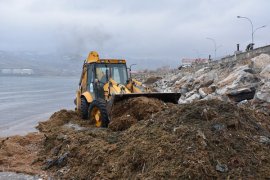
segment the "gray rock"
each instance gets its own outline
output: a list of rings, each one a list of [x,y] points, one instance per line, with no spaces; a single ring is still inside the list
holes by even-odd
[[[59,156],[57,160],[57,164],[58,166],[62,166],[66,164],[67,161],[66,161],[69,154],[68,152],[64,153],[63,155]]]
[[[56,164],[56,160],[54,159],[47,159],[44,167],[42,168],[45,170],[46,170],[50,168]]]
[[[216,164],[216,169],[218,172],[222,172],[223,173],[228,172],[228,168],[227,165],[223,164],[221,164],[218,162],[217,166]]]
[[[247,66],[249,65],[243,65],[241,66],[235,67],[226,77],[219,82],[218,83],[219,86],[222,86],[230,84],[234,81],[238,79],[239,80],[238,78],[243,76],[247,74],[252,74],[247,72],[244,70],[251,69]]]
[[[222,81],[218,82],[218,88],[216,91],[219,95],[223,95],[227,94],[234,95],[241,93],[244,91],[254,91],[254,87],[256,89],[260,81],[260,80],[256,75],[248,73],[243,70],[248,69],[247,65],[245,66],[241,66],[237,68],[224,79]]]
[[[213,126],[212,124],[211,130],[214,131],[219,131],[223,130],[226,126],[223,124],[214,124]]]
[[[69,152],[64,153],[63,155],[61,155],[54,159],[49,159],[47,160],[43,169],[47,170],[48,169],[54,166],[64,166],[67,162],[67,158],[69,154]]]
[[[197,94],[194,94],[188,98],[186,99],[185,100],[190,103],[191,102],[195,101],[193,100],[197,100],[201,99],[201,96],[200,95],[196,93]]]
[[[83,127],[79,126],[81,125],[70,123],[69,121],[69,123],[64,125],[64,127],[66,127],[72,129],[76,131],[84,130],[87,128]]]
[[[251,67],[256,70],[259,71],[260,71],[265,67],[270,64],[270,56],[267,54],[260,54],[260,55],[255,57],[251,59],[252,62]]]
[[[209,70],[209,67],[204,67],[195,72],[195,76],[197,77],[202,75],[203,73],[204,75],[206,71]]]
[[[260,76],[266,79],[270,79],[270,64],[268,65],[261,71]]]
[[[270,144],[270,138],[265,136],[260,136],[259,138],[259,142],[265,144]]]
[[[180,89],[180,93],[184,95],[188,92],[188,88],[187,87],[183,87]]]
[[[188,102],[185,100],[180,98],[178,101],[178,104],[186,104]]]
[[[193,89],[195,90],[192,90],[186,93],[185,96],[187,98],[188,98],[197,93],[197,90]]]
[[[201,97],[204,98],[209,94],[213,93],[213,92],[212,88],[207,87],[203,87],[198,90],[198,91]]]
[[[241,101],[237,104],[237,106],[241,106],[247,104],[248,102],[248,100],[246,99]]]
[[[265,84],[261,86],[257,91],[254,98],[256,98],[256,99],[270,103],[270,82],[265,82],[267,83],[263,83]]]
[[[208,100],[217,99],[221,99],[219,97],[213,94],[208,94],[207,96],[202,99],[204,100]]]
[[[236,102],[240,102],[244,100],[248,100],[253,99],[256,91],[255,87],[251,87],[253,86],[246,88],[241,88],[233,90],[229,90],[227,93],[227,95],[231,100]]]
[[[67,139],[67,135],[65,135],[61,133],[62,134],[58,134],[56,138],[58,139],[56,140],[66,140]]]

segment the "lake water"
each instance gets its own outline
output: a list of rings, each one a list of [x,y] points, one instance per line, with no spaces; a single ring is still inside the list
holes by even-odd
[[[74,103],[75,93],[78,86],[79,77],[6,77],[0,76],[0,136],[8,136],[17,134],[22,135],[26,134],[29,132],[35,131],[35,126],[37,126],[38,122],[47,120],[51,115],[52,113],[57,111],[61,109],[74,109],[75,107]]]

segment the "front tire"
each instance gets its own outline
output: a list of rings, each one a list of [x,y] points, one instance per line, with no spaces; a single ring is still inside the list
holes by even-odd
[[[83,96],[81,99],[81,118],[83,119],[87,119],[88,117],[88,112],[89,104],[85,98]]]
[[[95,123],[96,127],[103,127],[107,128],[109,123],[109,120],[107,111],[106,107],[106,103],[105,101],[100,99],[101,100],[94,100],[94,101],[90,103],[89,110],[88,112],[90,120]]]

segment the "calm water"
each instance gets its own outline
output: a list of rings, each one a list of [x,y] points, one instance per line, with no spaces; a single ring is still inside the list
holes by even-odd
[[[22,135],[35,130],[35,126],[37,125],[39,121],[43,121],[48,119],[52,113],[61,109],[74,109],[75,107],[74,102],[75,94],[78,84],[79,78],[71,77],[0,77],[0,136],[6,136],[18,134]]]

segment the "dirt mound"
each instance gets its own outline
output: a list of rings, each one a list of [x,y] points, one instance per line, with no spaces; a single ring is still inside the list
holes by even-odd
[[[38,153],[41,149],[44,136],[40,133],[31,133],[25,136],[14,136],[6,138],[0,138],[0,171],[10,171],[31,174],[37,174],[41,175],[46,173],[42,169],[41,171],[42,163],[38,161]]]
[[[70,111],[63,109],[53,114],[48,121],[40,122],[38,126],[37,127],[38,130],[42,132],[49,132],[58,131],[62,126],[71,122],[72,122],[81,126],[90,126],[90,125],[89,121],[81,119],[76,112],[70,110]]]
[[[142,98],[135,98],[115,105],[115,111],[110,128],[106,129],[94,127],[87,122],[82,120],[73,111],[61,111],[53,115],[50,120],[39,125],[39,129],[45,133],[44,147],[40,154],[40,158],[44,163],[43,168],[53,173],[57,178],[65,179],[155,179],[220,178],[270,178],[270,172],[270,131],[270,117],[248,109],[240,108],[231,104],[215,100],[195,102],[190,104],[181,105],[165,104],[157,100]],[[120,122],[127,122],[125,126],[120,126]]]
[[[111,118],[111,122],[109,126],[109,128],[113,130],[114,131],[119,131],[124,130],[128,128],[133,124],[137,122],[137,121],[144,120],[151,118],[152,115],[162,110],[163,109],[162,107],[164,103],[156,99],[149,98],[143,97],[137,97],[139,98],[134,98],[125,100],[117,103],[114,106],[112,110],[113,113]]]

